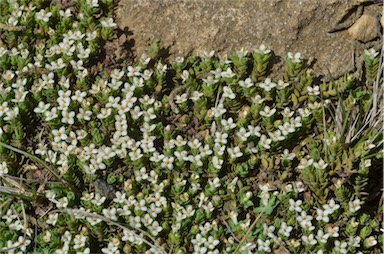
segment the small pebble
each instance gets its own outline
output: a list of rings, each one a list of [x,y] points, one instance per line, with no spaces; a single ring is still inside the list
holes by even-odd
[[[376,19],[373,15],[363,14],[348,30],[349,35],[354,39],[365,43],[370,41],[378,37],[378,34],[376,26]]]

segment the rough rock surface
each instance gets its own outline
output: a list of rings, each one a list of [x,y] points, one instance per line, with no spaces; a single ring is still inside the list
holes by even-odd
[[[348,19],[342,15],[351,5],[351,1],[329,0],[238,0],[234,1],[226,0],[120,0],[117,21],[120,28],[127,28],[133,35],[134,44],[133,48],[136,56],[140,56],[152,41],[161,39],[161,45],[169,50],[170,59],[180,56],[187,56],[192,53],[198,53],[203,50],[225,53],[241,48],[250,49],[256,48],[263,44],[267,45],[278,56],[286,57],[288,52],[300,52],[304,58],[315,57],[314,67],[315,71],[326,74],[330,71],[334,76],[350,70],[353,62],[352,56],[361,54],[365,48],[374,46],[377,50],[382,42],[376,37],[375,41],[367,43],[362,43],[349,35],[347,29],[332,33],[328,33],[340,19]],[[383,7],[379,4],[364,6],[364,12],[375,16],[381,12]]]

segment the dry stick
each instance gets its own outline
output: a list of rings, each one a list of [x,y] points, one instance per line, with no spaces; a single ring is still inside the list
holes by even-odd
[[[220,218],[231,234],[234,239],[238,242],[239,242],[239,241],[236,236],[235,236],[233,232],[228,224],[222,216],[220,216]]]
[[[233,254],[237,254],[239,250],[241,247],[241,246],[250,233],[250,232],[256,224],[260,218],[263,214],[266,208],[267,207],[264,207],[260,214],[258,216],[249,228],[238,245]]]
[[[323,97],[321,93],[320,92],[322,103],[322,108],[323,118],[322,116],[323,120],[324,136],[324,151],[326,158],[327,161],[328,159],[327,149],[328,145],[326,135],[326,127],[325,110],[325,105]]]
[[[94,214],[78,209],[66,209],[62,210],[55,210],[50,212],[58,212],[65,213],[69,214],[73,216],[79,215],[86,216],[93,218],[99,219],[107,223],[109,223],[116,226],[133,233],[135,237],[139,238],[145,243],[159,252],[157,253],[167,254],[162,248],[157,245],[155,239],[148,234],[148,233],[141,229],[130,225],[129,226],[138,231],[144,234],[150,239],[154,242],[153,244],[147,240],[143,237],[139,235],[132,230],[126,227],[107,218],[98,214]]]
[[[75,192],[77,191],[75,187],[71,184],[65,180],[60,177],[60,175],[55,172],[55,170],[42,160],[39,158],[26,152],[12,146],[6,144],[0,141],[0,145],[13,151],[21,154],[39,163],[44,167],[58,179],[65,185]]]
[[[19,178],[14,176],[8,175],[6,175],[8,179],[9,178],[14,180],[18,180],[28,183],[45,183],[45,182],[46,181],[35,179],[29,179]],[[47,181],[46,183],[53,184],[58,184],[62,182],[52,181]]]

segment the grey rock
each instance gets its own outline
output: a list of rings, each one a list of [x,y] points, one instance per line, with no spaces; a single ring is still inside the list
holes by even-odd
[[[122,28],[127,27],[133,34],[135,55],[139,57],[155,39],[160,39],[162,46],[169,49],[170,61],[179,56],[186,56],[192,53],[197,54],[203,50],[227,53],[243,47],[249,50],[258,48],[262,43],[274,51],[276,55],[286,58],[288,52],[300,52],[304,58],[315,57],[314,71],[328,75],[328,70],[333,74],[348,71],[352,58],[353,52],[362,54],[366,45],[351,38],[346,30],[334,33],[328,33],[332,28],[341,12],[348,8],[347,1],[331,0],[314,0],[310,1],[290,0],[239,0],[233,1],[223,0],[121,0],[119,4],[117,23]],[[375,13],[380,13],[382,6],[376,5],[372,7]],[[281,63],[273,67],[280,68]],[[380,41],[375,44],[380,46]]]

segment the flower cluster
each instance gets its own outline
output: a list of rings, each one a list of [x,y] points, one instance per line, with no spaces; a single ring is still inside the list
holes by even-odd
[[[344,76],[340,81],[320,84],[299,53],[287,55],[285,72],[279,79],[270,74],[272,52],[263,45],[251,52],[242,49],[229,56],[203,52],[200,57],[179,58],[173,63],[164,62],[159,55],[158,44],[153,44],[137,63],[129,66],[119,63],[112,65],[99,56],[106,42],[117,38],[117,25],[113,18],[114,0],[80,0],[73,9],[41,1],[32,2],[9,0],[0,3],[4,44],[0,43],[0,152],[1,215],[0,227],[7,229],[0,236],[0,250],[9,253],[37,251],[51,253],[266,253],[272,252],[313,253],[368,253],[381,250],[379,220],[365,209],[370,176],[383,154],[379,122],[371,122],[370,111],[382,113],[372,101],[374,96],[369,81],[363,87],[359,80]],[[377,64],[378,53],[366,51],[372,77]],[[352,125],[345,127],[343,120]]]

